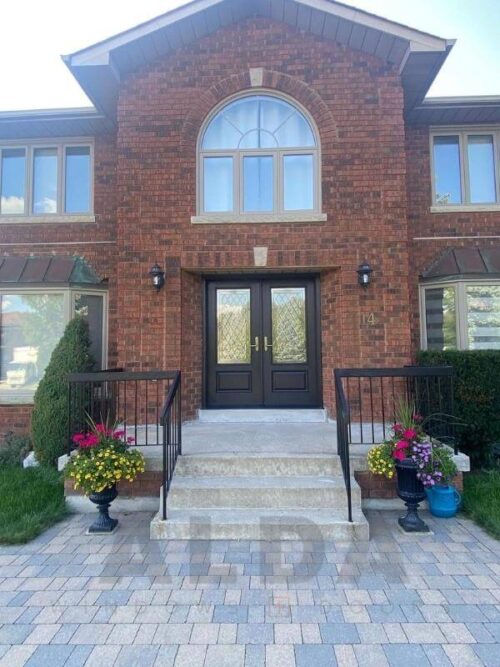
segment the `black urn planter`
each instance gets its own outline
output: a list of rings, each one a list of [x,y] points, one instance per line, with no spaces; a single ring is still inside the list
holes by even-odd
[[[92,534],[101,533],[112,533],[118,524],[118,520],[111,518],[108,511],[111,503],[115,500],[118,494],[116,487],[116,484],[99,492],[94,492],[89,495],[89,499],[98,506],[99,515],[92,525],[88,528],[88,533]]]
[[[401,461],[396,461],[395,465],[397,474],[397,492],[399,497],[405,502],[407,509],[406,515],[398,519],[398,523],[405,532],[429,532],[429,528],[423,520],[418,516],[418,506],[426,497],[425,490],[422,483],[417,477],[417,465],[411,458],[406,458]]]

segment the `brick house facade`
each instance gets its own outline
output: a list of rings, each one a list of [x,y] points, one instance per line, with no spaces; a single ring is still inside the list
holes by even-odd
[[[205,300],[206,280],[217,278],[312,276],[319,284],[318,316],[320,356],[318,404],[334,414],[333,370],[337,367],[401,366],[410,363],[422,343],[420,333],[419,276],[450,248],[498,248],[500,235],[500,209],[432,212],[429,128],[434,125],[432,105],[422,99],[452,44],[362,13],[345,15],[345,6],[334,3],[286,2],[280,15],[257,4],[254,11],[243,12],[241,3],[225,0],[219,4],[217,18],[197,2],[169,14],[162,25],[151,22],[113,39],[67,58],[69,66],[97,107],[90,135],[88,117],[77,110],[54,113],[51,117],[31,113],[0,116],[0,145],[21,145],[27,140],[78,136],[92,139],[94,171],[93,220],[36,220],[34,216],[0,219],[0,252],[5,257],[81,256],[107,284],[107,366],[138,370],[181,368],[183,375],[185,417],[194,418],[199,407],[207,404]],[[305,111],[316,126],[320,144],[321,216],[265,221],[197,220],[198,140],[207,117],[222,103],[249,92],[282,97]],[[29,404],[0,404],[0,431],[26,429],[30,411]],[[470,100],[469,117],[500,123],[500,104]],[[461,105],[450,100],[442,103],[441,124],[464,125]],[[166,286],[160,291],[153,290],[149,270],[157,262],[165,272]],[[367,289],[358,286],[357,267],[366,260],[374,271]],[[112,86],[108,81],[112,68],[120,71]],[[159,48],[165,32],[170,36],[169,47]],[[413,50],[411,44],[420,39],[425,45]],[[13,281],[0,283],[0,288],[7,290]],[[233,6],[232,20],[224,14]]]

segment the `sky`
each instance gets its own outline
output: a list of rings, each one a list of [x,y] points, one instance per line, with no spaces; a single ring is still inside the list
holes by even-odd
[[[0,110],[8,110],[87,106],[91,104],[60,58],[61,54],[71,53],[186,3],[182,0],[89,0],[81,3],[73,0],[0,0]],[[500,95],[500,0],[344,0],[350,5],[439,36],[458,40],[429,93],[430,96],[468,95]]]

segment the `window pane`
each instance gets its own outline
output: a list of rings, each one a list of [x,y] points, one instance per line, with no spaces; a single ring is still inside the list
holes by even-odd
[[[274,168],[272,155],[262,157],[244,157],[244,212],[268,212],[273,210],[274,206]]]
[[[259,111],[260,97],[246,97],[229,104],[222,112],[226,119],[242,134],[244,134],[252,130],[259,128]]]
[[[251,362],[251,354],[250,339],[251,335],[250,312],[251,297],[250,289],[217,289],[217,364],[247,364]]]
[[[434,168],[435,190],[435,201],[436,205],[458,204],[462,203],[460,161],[459,140],[459,136],[442,136],[440,137],[434,137]]]
[[[23,214],[25,211],[25,196],[26,164],[25,149],[19,148],[2,150],[1,175],[1,187],[0,214],[14,215]]]
[[[425,289],[426,334],[427,336],[427,348],[430,350],[439,350],[456,349],[457,345],[456,328],[456,318],[455,289],[452,287]]]
[[[233,157],[210,157],[204,159],[204,212],[230,212],[234,210],[233,199]]]
[[[292,210],[310,210],[314,209],[314,164],[312,155],[288,155],[284,157],[284,209],[289,211]]]
[[[272,354],[274,363],[303,363],[307,361],[306,341],[305,288],[301,287],[294,288],[271,288],[272,310]]]
[[[277,148],[278,146],[276,139],[271,133],[261,130],[252,130],[244,135],[241,140],[238,147],[240,149],[256,149],[263,148],[261,149]]]
[[[62,334],[65,326],[64,311],[64,298],[62,294],[47,294],[25,295],[0,295],[0,403],[22,403],[31,402],[37,386],[44,373],[52,353]]]
[[[298,112],[295,111],[280,128],[275,132],[275,136],[280,147],[286,148],[315,147],[315,141],[314,136],[308,121]]]
[[[203,149],[206,150],[216,149],[225,150],[237,149],[242,136],[241,132],[236,128],[225,118],[223,114],[220,114],[215,117],[206,130],[203,141]]]
[[[103,297],[99,295],[77,294],[75,297],[75,315],[79,315],[86,318],[88,322],[91,342],[91,352],[95,362],[95,368],[99,370],[103,369]]]
[[[500,349],[500,286],[484,285],[472,286],[470,285],[466,287],[468,319],[467,324],[469,349],[473,350],[486,349]]]
[[[66,148],[65,177],[65,212],[70,213],[84,213],[90,211],[90,147],[80,146],[82,147],[70,147]]]
[[[53,148],[34,149],[33,184],[33,212],[36,214],[48,214],[57,212],[57,153],[57,149]]]
[[[496,203],[495,165],[494,158],[494,144],[492,135],[468,136],[468,160],[470,192],[470,203]]]
[[[216,115],[207,128],[203,140],[203,150],[211,150],[252,149],[278,147],[312,147],[316,145],[313,133],[309,123],[302,113],[289,103],[271,96],[260,95],[243,98],[229,104]]]

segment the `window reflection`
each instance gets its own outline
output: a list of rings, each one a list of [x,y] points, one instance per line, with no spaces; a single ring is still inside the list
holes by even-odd
[[[36,214],[48,214],[57,212],[57,182],[58,178],[57,161],[57,149],[53,148],[34,149],[33,182],[33,212]]]
[[[17,215],[25,213],[25,192],[26,162],[25,149],[21,148],[15,148],[11,149],[3,149],[1,155],[1,186],[0,213],[8,215]]]

